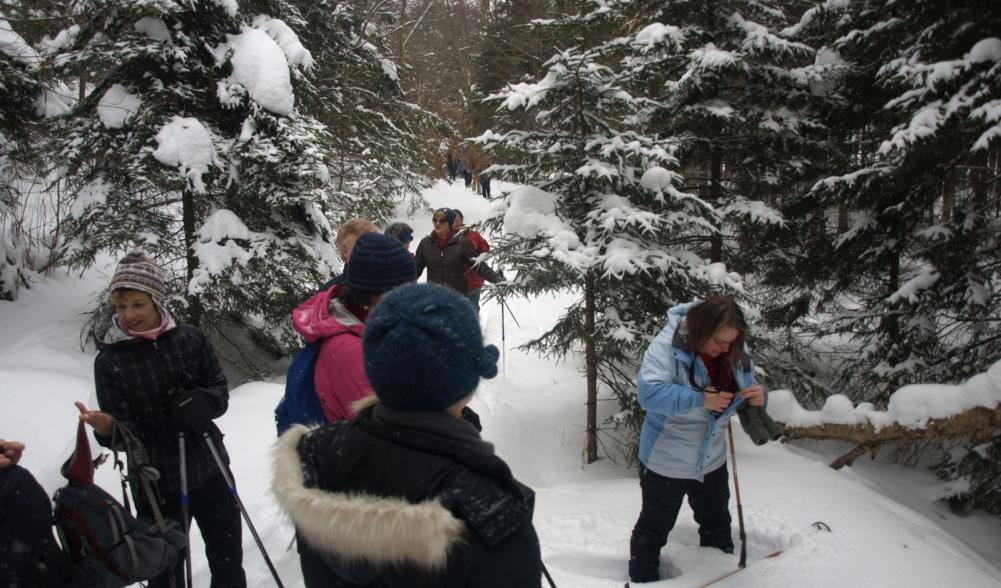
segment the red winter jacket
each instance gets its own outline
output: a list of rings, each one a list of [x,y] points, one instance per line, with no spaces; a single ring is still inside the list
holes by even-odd
[[[468,230],[461,233],[468,238],[473,245],[477,256],[486,253],[490,251],[490,245],[477,231]],[[479,289],[483,286],[485,279],[476,272],[468,268],[466,272],[468,292],[472,293]]]

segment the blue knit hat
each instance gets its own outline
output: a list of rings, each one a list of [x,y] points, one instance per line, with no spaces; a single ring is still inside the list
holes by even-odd
[[[454,223],[456,217],[455,213],[452,209],[443,207],[435,210],[432,216],[434,216],[440,213],[445,215],[449,227],[451,228]]]
[[[344,281],[351,289],[366,293],[384,293],[400,285],[416,281],[416,267],[412,256],[397,239],[381,233],[367,233],[358,238],[344,272]]]
[[[451,289],[433,284],[413,284],[392,291],[373,310],[366,320],[363,338],[363,350],[366,375],[377,396],[383,404],[397,409],[421,411],[442,411],[472,393],[482,378],[493,378],[497,373],[498,349],[493,345],[484,346],[477,313],[467,299]]]

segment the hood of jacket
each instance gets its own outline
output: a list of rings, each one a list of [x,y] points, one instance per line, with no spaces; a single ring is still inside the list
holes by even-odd
[[[292,324],[294,329],[309,343],[319,339],[343,333],[350,332],[360,336],[363,330],[363,323],[340,302],[335,297],[340,290],[340,286],[335,286],[319,292],[293,310],[292,315]]]
[[[299,442],[310,429],[298,424],[281,436],[274,449],[272,491],[279,504],[290,517],[305,540],[313,546],[349,561],[366,561],[377,565],[411,563],[428,570],[438,570],[445,567],[451,547],[461,540],[466,526],[436,499],[414,503],[398,498],[332,492],[306,486],[303,466],[298,449]]]

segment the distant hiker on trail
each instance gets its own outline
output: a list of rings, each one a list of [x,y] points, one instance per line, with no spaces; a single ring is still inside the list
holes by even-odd
[[[375,233],[379,232],[377,226],[370,221],[358,218],[354,218],[348,220],[339,227],[335,239],[335,245],[341,258],[345,265],[349,262],[352,250],[356,242],[360,236],[369,233]]]
[[[727,423],[741,403],[763,408],[767,399],[764,387],[754,382],[754,367],[744,343],[748,328],[742,312],[736,304],[726,297],[710,296],[707,300],[674,306],[667,312],[667,324],[646,351],[638,377],[638,401],[646,411],[640,439],[642,509],[631,535],[629,572],[632,583],[652,582],[660,579],[658,568],[661,550],[675,524],[682,502],[686,495],[699,528],[700,546],[714,547],[733,554],[725,435]]]
[[[464,217],[460,209],[452,209],[455,219],[452,225],[457,234],[464,236],[471,242],[475,250],[476,256],[489,252],[490,248],[489,243],[477,232],[464,227]],[[480,307],[479,303],[481,295],[482,287],[485,281],[483,277],[472,269],[466,269],[467,291],[467,297],[473,305],[475,309],[479,312]]]
[[[408,251],[409,251],[413,238],[414,229],[405,223],[393,223],[386,227],[384,234],[394,237],[402,243]]]
[[[99,445],[124,451],[123,439],[111,437],[114,420],[126,426],[144,445],[152,466],[159,471],[160,508],[164,517],[183,522],[180,464],[179,433],[186,432],[186,474],[190,512],[202,533],[213,586],[243,588],[247,583],[242,565],[241,514],[230,487],[211,454],[203,433],[208,433],[227,464],[229,460],[220,431],[213,421],[227,412],[229,397],[227,380],[205,335],[193,326],[175,322],[163,303],[166,295],[163,271],[138,248],[120,261],[109,286],[115,315],[109,322],[95,325],[94,336],[99,351],[94,363],[95,385],[100,411],[90,411],[79,401],[80,419],[92,427]],[[139,483],[131,486],[138,517],[155,520],[148,502],[140,493]],[[175,586],[184,586],[184,559],[179,557],[173,580]],[[171,586],[170,571],[150,581],[149,586],[156,588]]]
[[[85,588],[91,585],[86,577],[73,563],[56,541],[53,531],[53,510],[48,494],[28,470],[18,465],[25,447],[23,443],[0,438],[0,586],[24,588]]]
[[[464,180],[464,184],[467,189],[471,187],[470,186],[472,181],[473,175],[470,169],[466,166],[464,162],[460,162],[458,168],[459,173],[461,174]]]
[[[455,180],[457,170],[457,166],[451,150],[446,153],[445,170],[447,179],[450,184]]]
[[[427,267],[427,282],[432,283],[439,283],[450,287],[464,295],[468,295],[469,289],[465,271],[469,269],[491,283],[497,283],[504,280],[504,276],[482,263],[473,265],[473,260],[478,254],[472,242],[465,236],[452,229],[455,219],[455,213],[449,208],[438,208],[433,215],[433,231],[422,239],[418,245],[414,258],[418,278]]]
[[[489,174],[485,173],[480,173],[479,175],[481,194],[484,198],[489,199],[491,195],[491,191],[490,186],[491,178]]]
[[[540,588],[542,569],[539,541],[533,525],[534,492],[513,477],[509,467],[461,415],[481,379],[496,377],[499,352],[493,345],[485,346],[476,314],[459,294],[435,284],[406,285],[388,294],[369,316],[363,337],[365,371],[377,396],[361,407],[357,418],[312,429],[297,425],[280,438],[274,456],[272,488],[280,506],[289,514],[307,548],[301,557],[303,577],[306,588],[368,586],[443,588],[451,586]]]
[[[352,403],[373,393],[363,369],[361,337],[368,314],[391,289],[416,280],[413,258],[397,239],[380,233],[369,233],[358,238],[340,283],[318,293],[294,310],[292,314],[293,327],[309,343],[320,338],[325,339],[320,348],[315,367],[314,379],[316,391],[326,419],[331,422],[354,416]]]

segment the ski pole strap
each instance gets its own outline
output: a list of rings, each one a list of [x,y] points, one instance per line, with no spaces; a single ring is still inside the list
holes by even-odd
[[[157,481],[160,476],[159,471],[150,464],[144,447],[137,437],[124,425],[116,419],[113,424],[112,439],[112,447],[117,446],[115,439],[117,433],[121,435],[130,466],[130,478],[134,476],[139,479],[145,495],[153,513],[157,525],[163,533],[167,530],[166,524],[161,512],[156,495],[151,483]],[[123,493],[124,495],[125,480],[123,476]],[[128,498],[124,498],[128,506]],[[132,472],[133,467],[136,471]]]

